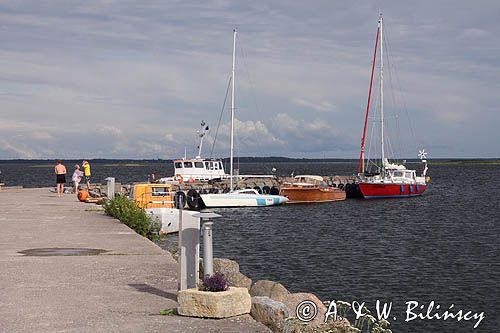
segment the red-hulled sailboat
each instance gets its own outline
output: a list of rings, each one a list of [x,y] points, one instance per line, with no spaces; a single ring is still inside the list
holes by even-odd
[[[426,177],[427,168],[426,153],[424,150],[419,151],[419,156],[423,164],[423,172],[418,176],[416,170],[407,169],[404,164],[396,164],[392,163],[385,157],[384,136],[384,118],[383,63],[383,19],[381,14],[378,21],[375,48],[373,58],[370,85],[364,125],[361,146],[360,156],[358,168],[358,184],[359,190],[363,198],[367,199],[378,198],[408,198],[422,195],[426,188],[429,177]],[[376,61],[378,47],[380,50],[380,140],[381,157],[376,172],[367,172],[365,165],[365,140],[372,89],[375,65]]]

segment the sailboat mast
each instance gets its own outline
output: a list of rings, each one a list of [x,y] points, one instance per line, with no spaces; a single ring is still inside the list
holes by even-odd
[[[236,42],[236,35],[237,33],[235,28],[233,31],[233,46],[232,69],[232,78],[231,111],[231,124],[230,147],[230,190],[233,191],[233,166],[234,144],[234,121],[235,99],[235,64]]]
[[[366,132],[371,99],[372,92],[373,82],[375,67],[379,36],[380,28],[379,24],[377,24],[377,29],[376,38],[373,57],[372,63],[370,83],[369,90],[367,105],[366,109],[365,116],[363,131],[361,144],[360,155],[358,166],[358,176],[365,172],[364,156]]]
[[[382,14],[379,19],[380,29],[380,119],[381,133],[380,131],[381,137],[381,157],[382,175],[385,175],[385,163],[384,132],[384,104],[383,81],[383,19]]]

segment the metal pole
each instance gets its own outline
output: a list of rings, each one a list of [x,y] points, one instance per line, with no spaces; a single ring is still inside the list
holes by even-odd
[[[234,152],[233,154],[234,148],[234,123],[235,101],[235,64],[236,42],[236,35],[237,33],[235,28],[233,31],[233,44],[232,67],[232,85],[231,108],[231,124],[230,147],[230,190],[233,191],[233,158]]]
[[[202,227],[203,235],[203,258],[204,276],[209,275],[213,275],[213,253],[212,232],[212,228],[213,222],[208,221],[203,223]]]
[[[107,185],[107,196],[110,200],[114,198],[115,196],[115,178],[113,177],[108,177],[107,179],[106,177]]]

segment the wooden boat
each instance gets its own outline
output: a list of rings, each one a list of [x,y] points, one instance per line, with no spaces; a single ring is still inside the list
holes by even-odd
[[[314,203],[338,201],[346,199],[346,192],[338,188],[330,186],[324,182],[323,177],[314,175],[300,175],[294,177],[294,181],[291,183],[286,183],[281,187],[280,194],[288,198],[289,199],[288,203]]]

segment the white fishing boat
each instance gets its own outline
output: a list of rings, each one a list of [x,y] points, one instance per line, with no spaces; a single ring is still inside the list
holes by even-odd
[[[160,182],[165,183],[179,183],[197,181],[208,181],[216,179],[226,179],[230,176],[225,172],[222,160],[218,159],[208,159],[201,156],[203,145],[203,141],[206,134],[208,133],[209,129],[208,125],[203,120],[201,123],[201,129],[197,131],[198,137],[200,138],[200,142],[198,146],[198,155],[194,158],[187,158],[186,153],[183,159],[178,159],[173,161],[174,167],[174,176],[159,179]]]
[[[229,177],[230,181],[230,192],[226,193],[208,194],[201,194],[201,198],[205,207],[209,208],[214,207],[253,207],[279,205],[287,202],[288,198],[278,195],[260,194],[254,189],[234,190],[234,171],[233,167],[234,149],[234,121],[235,99],[235,65],[236,43],[236,30],[233,30],[233,45],[232,68],[232,72],[231,81],[232,85],[231,102],[231,123],[230,146],[230,173]]]

